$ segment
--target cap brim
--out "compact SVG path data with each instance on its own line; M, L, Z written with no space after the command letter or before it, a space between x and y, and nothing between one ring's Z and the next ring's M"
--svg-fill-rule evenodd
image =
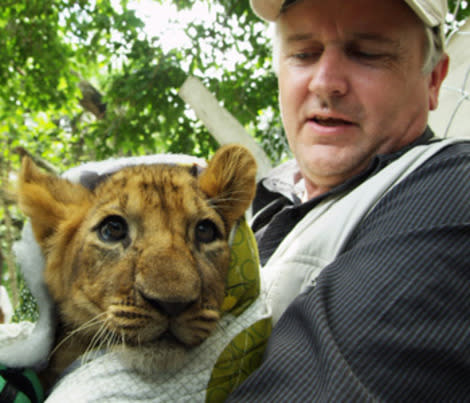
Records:
M266 21L273 22L279 17L280 10L284 0L250 0L251 7L256 15L262 19Z
M408 5L426 25L432 27L440 25L444 23L447 13L447 0L404 0ZM281 8L285 0L250 0L250 4L255 14L265 21L274 22L279 16Z
M444 23L448 11L447 4L447 0L404 0L407 4L415 13L427 26L432 27L438 26Z

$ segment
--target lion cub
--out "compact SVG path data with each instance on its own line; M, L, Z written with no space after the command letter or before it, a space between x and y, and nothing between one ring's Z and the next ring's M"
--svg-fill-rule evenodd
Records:
M188 167L160 164L125 167L101 182L92 190L40 171L29 158L24 158L20 174L18 194L20 206L31 222L33 231L45 257L45 281L57 309L58 324L54 349L48 366L42 375L46 387L51 386L64 369L78 357L91 349L117 347L139 366L150 368L170 366L172 361L182 356L187 348L198 345L206 339L216 327L224 297L226 275L229 265L228 237L233 224L242 216L254 197L256 166L253 156L244 147L233 145L223 147L215 154L204 171L198 176Z

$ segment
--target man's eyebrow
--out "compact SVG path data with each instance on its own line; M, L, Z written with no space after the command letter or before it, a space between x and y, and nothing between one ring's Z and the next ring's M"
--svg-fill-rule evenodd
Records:
M289 35L287 38L287 42L294 42L305 41L313 39L315 37L310 33L296 33Z
M391 38L377 33L354 33L349 37L353 40L361 40L391 45L399 47L400 45L400 41ZM287 43L297 42L308 41L316 38L315 34L309 33L293 33L287 37Z
M393 45L399 47L400 45L400 41L396 39L391 38L378 33L355 33L351 36L355 40L361 40L374 42L384 44Z

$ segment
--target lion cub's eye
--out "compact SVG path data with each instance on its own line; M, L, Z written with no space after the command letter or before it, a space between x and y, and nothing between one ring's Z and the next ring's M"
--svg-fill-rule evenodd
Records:
M206 219L197 223L195 230L196 240L202 243L209 243L215 240L220 237L220 233L215 223L208 219Z
M128 233L128 227L126 221L122 217L115 215L111 215L102 220L100 224L98 225L97 230L100 239L106 242L117 242L122 240L126 238Z

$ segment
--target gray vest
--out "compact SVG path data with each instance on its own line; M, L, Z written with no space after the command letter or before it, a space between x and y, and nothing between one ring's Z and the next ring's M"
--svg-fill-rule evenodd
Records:
M339 195L334 198L326 199L310 211L294 228L281 243L262 270L262 288L268 303L272 310L273 324L277 321L287 307L294 299L298 295L314 285L317 277L323 268L333 261L337 255L341 252L353 231L370 212L386 193L413 171L435 154L447 146L460 140L457 139L447 139L426 145L416 146L386 167L348 193Z

